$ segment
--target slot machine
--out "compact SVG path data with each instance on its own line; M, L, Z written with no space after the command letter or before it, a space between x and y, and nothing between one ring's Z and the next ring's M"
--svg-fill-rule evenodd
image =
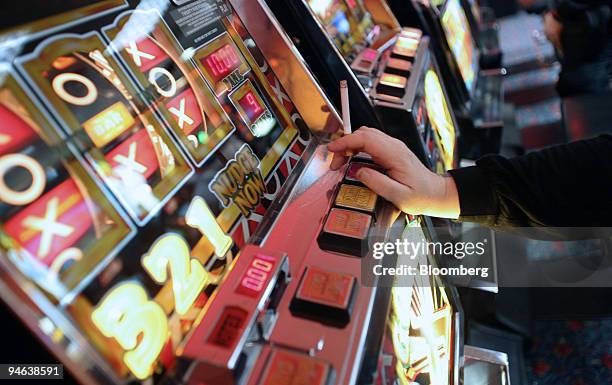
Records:
M469 20L467 12L460 0L449 0L432 3L421 1L389 0L389 5L402 24L419 26L430 36L437 61L440 66L443 80L448 86L451 102L462 127L466 145L462 145L462 152L471 158L475 158L483 154L498 152L501 142L501 134L503 127L503 77L506 71L501 67L501 51L497 48L489 49L495 42L497 32L494 28L483 34L483 38L479 39Z
M331 155L324 144L342 127L337 113L264 3L244 0L193 0L153 1L89 0L85 2L42 2L16 24L2 31L0 78L0 297L80 383L91 384L356 384L375 377L389 319L410 320L429 330L424 323L444 320L433 329L447 337L437 338L424 354L432 360L414 366L424 375L444 377L441 372L457 370L460 338L459 308L448 305L452 288L440 285L414 298L364 281L361 262L371 259L370 238L393 241L407 227L426 230L419 218L397 218L397 210L353 179L359 167L377 167L367 157L357 154L342 171L330 172ZM397 305L389 317L389 304L423 299L437 305L413 316ZM434 71L421 80L439 92L441 88ZM409 31L408 48L398 45L398 49L415 50L416 31ZM419 338L421 334L402 329L402 333ZM430 97L419 105L440 103Z
M434 58L430 54L430 41L420 30L412 28L402 28L384 2L375 2L377 6L366 7L363 1L325 0L297 0L285 1L269 0L268 4L311 67L331 99L339 106L336 89L339 80L348 80L351 91L351 115L355 126L362 125L376 127L404 141L427 166L434 170L443 171L456 167L458 159L457 141L459 130Z

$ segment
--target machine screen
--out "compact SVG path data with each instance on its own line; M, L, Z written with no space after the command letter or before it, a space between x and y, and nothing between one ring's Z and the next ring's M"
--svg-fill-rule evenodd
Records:
M455 158L455 150L456 134L454 125L444 92L439 78L434 69L430 68L426 72L424 85L425 91L425 101L428 117L432 127L438 147L440 150L445 172L446 171L454 168Z
M323 25L326 31L334 42L349 64L354 60L358 53L368 45L368 34L374 26L370 16L360 1L354 0L308 0L308 4L315 15Z
M43 31L30 39L9 70L0 73L0 196L1 226L0 264L27 290L47 321L44 329L60 350L71 345L83 354L73 359L85 368L96 366L116 382L160 378L177 365L176 353L231 263L256 231L267 231L262 224L267 211L289 179L312 136L255 43L229 5L221 1L196 0L179 7L169 1L143 2L119 2L124 5L100 15L93 11L55 34L57 25L46 19L36 21ZM208 20L188 7L208 6ZM217 338L223 344L233 338L229 329ZM232 323L237 314L229 312L226 319Z
M445 35L449 46L459 67L460 72L468 92L472 92L474 86L478 68L477 53L474 44L473 36L464 10L461 5L459 0L448 0L441 16L441 20Z

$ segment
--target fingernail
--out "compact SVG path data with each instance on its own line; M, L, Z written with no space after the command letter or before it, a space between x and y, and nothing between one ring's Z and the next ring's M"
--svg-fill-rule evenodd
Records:
M361 180L362 179L367 177L368 170L366 168L362 168L358 170L356 174L356 177Z
M354 154L354 152L352 151L346 151L345 155L348 157L352 157Z

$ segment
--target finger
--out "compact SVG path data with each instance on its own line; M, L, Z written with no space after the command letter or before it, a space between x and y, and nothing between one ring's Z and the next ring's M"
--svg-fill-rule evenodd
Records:
M378 195L393 203L396 207L402 210L407 197L410 191L407 187L387 176L375 170L367 168L361 168L356 175L358 180L359 180Z
M349 158L339 153L334 153L331 163L330 168L333 171L340 169L344 164L346 164Z
M385 168L389 169L393 168L396 156L401 149L395 148L396 144L392 138L377 130L371 129L360 129L353 134L341 137L328 145L328 149L332 152L341 154L345 156L349 156L360 152L364 152L370 155L376 163Z

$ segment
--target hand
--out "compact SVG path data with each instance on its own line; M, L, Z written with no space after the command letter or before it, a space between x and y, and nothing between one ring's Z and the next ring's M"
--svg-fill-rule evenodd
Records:
M552 12L549 11L544 14L544 33L548 40L550 41L560 54L562 54L561 34L563 29L563 24L557 20L554 16Z
M387 170L387 176L370 168L361 168L357 175L358 179L374 192L391 202L401 211L415 215L424 215L455 219L459 217L460 209L457 189L452 177L445 177L434 173L425 167L412 151L408 149L404 143L375 129L367 127L362 127L354 133L340 138L329 144L328 149L335 154L331 164L331 170L337 170L347 161L347 157L360 152L365 152L372 157L373 161Z

